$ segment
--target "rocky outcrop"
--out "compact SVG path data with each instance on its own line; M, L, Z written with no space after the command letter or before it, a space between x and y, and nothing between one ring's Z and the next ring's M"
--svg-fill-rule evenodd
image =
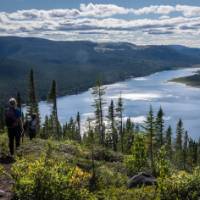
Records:
M141 172L131 178L128 182L128 188L130 188L139 187L145 185L143 186L152 185L156 185L156 178L154 177L150 174L143 172Z

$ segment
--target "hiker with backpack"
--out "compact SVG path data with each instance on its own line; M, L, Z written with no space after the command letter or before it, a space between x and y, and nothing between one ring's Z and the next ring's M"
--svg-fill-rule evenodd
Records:
M20 140L22 135L24 131L23 128L22 115L21 111L17 108L17 102L15 98L11 98L9 101L9 105L5 113L5 118L6 124L8 131L9 144L9 148L11 156L15 155L14 154L14 147L15 145L16 149L20 146Z
M37 115L34 113L33 113L29 122L28 123L28 131L30 140L31 140L36 137L36 135L38 124Z

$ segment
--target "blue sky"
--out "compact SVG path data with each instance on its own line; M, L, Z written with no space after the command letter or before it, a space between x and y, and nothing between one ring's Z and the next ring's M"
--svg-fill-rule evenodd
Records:
M84 0L41 0L0 0L0 36L12 35L15 36L40 37L55 40L90 40L100 42L112 41L115 42L121 41L134 43L142 45L147 44L178 44L197 47L200 47L200 0L141 0Z
M120 6L137 8L152 5L169 5L184 4L196 6L200 6L200 1L198 0L0 0L0 11L14 11L22 9L29 9L34 8L39 9L43 9L64 8L79 8L79 7L81 3L85 3L87 4L91 2L95 4L115 4Z

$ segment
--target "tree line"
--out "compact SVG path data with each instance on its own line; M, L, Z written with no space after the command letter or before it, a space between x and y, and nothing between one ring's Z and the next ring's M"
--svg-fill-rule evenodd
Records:
M101 145L116 152L120 152L126 155L130 155L126 163L130 163L130 167L137 171L147 168L152 172L155 173L156 165L160 153L165 156L169 163L179 169L189 170L196 166L200 163L200 141L196 141L189 137L188 133L185 129L181 119L178 120L175 135L172 131L171 126L166 127L164 119L164 113L161 107L155 115L152 106L151 106L144 122L142 125L135 124L130 117L125 120L124 113L124 102L120 93L119 97L116 102L111 100L107 109L105 109L106 99L105 100L106 87L102 85L101 81L97 81L96 85L92 88L94 115L94 117L88 118L84 125L87 129L83 132L80 112L78 112L75 118L72 118L64 124L60 123L58 118L57 101L57 85L55 80L53 80L47 97L48 102L50 103L52 107L50 115L45 117L44 122L41 123L38 103L33 70L30 70L29 78L26 107L26 112L23 118L25 120L35 112L39 121L38 136L44 139L52 138L58 140L62 140L66 139L73 140L86 145L90 145L92 151L94 145ZM4 115L5 108L1 105L0 112L0 130L5 130ZM19 91L16 96L19 109L22 109L22 102Z

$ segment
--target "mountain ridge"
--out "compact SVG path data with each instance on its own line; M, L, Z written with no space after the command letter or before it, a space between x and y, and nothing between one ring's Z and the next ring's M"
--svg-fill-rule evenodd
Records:
M106 42L100 43L88 41L55 41L39 38L30 38L6 36L0 37L0 90L4 101L10 96L15 95L16 91L20 91L24 98L27 90L28 76L30 69L34 69L39 99L45 100L51 82L54 78L58 83L58 95L74 94L86 90L94 85L97 79L100 78L104 84L114 83L115 82L125 80L126 78L144 76L158 71L174 69L184 67L191 67L196 64L200 64L200 49L196 48L189 48L184 46L178 48L176 45L136 45L131 43L123 42L116 43L112 42Z

